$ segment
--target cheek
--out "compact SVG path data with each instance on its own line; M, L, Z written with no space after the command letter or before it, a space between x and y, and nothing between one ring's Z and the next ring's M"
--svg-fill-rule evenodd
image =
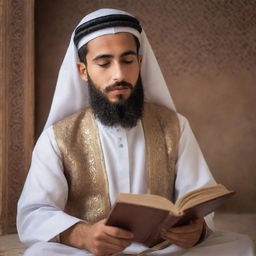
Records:
M127 65L123 66L123 74L124 80L132 84L133 85L135 85L138 79L140 71L140 67L139 67L138 63L134 63L131 65Z
M135 85L137 81L139 76L140 70L138 67L134 67L132 70L131 69L129 73L128 71L128 76L130 81L127 81L133 84L134 85Z
M106 70L95 68L90 68L92 69L88 69L88 73L90 77L96 86L100 89L104 89L105 86L108 85L110 78L110 76Z

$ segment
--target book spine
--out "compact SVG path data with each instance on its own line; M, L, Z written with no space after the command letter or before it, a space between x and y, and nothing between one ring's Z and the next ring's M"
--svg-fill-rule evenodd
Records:
M160 230L159 232L163 231L161 230L165 230L167 231L177 223L178 223L178 222L182 217L184 215L175 215L170 212L162 224L159 228Z

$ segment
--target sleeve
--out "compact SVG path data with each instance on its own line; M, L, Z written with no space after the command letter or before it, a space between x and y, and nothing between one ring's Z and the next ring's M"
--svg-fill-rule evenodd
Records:
M190 127L188 120L182 115L178 114L180 125L180 137L178 153L178 158L176 164L176 171L175 194L175 201L184 194L193 190L199 188L206 186L215 185L216 183L209 169L194 135ZM213 222L213 214L209 214L205 218L207 225L212 229L214 229Z
M17 217L17 227L20 240L25 244L29 246L40 241L49 241L55 238L62 232L81 220L64 213L64 209L68 194L68 187L66 179L63 172L63 168L59 150L55 141L52 127L49 127L40 137L34 149L32 157L32 162L22 193L18 202Z

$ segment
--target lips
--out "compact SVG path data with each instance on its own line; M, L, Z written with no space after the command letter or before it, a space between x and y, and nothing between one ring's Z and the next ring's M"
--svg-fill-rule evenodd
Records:
M129 87L125 86L117 86L115 87L110 89L110 91L120 90L124 90L131 89Z
M132 89L133 88L131 84L124 81L120 81L122 82L115 83L111 85L106 87L105 90L106 93L111 92L119 92L119 93L128 89Z
M112 93L119 94L124 93L126 91L130 89L130 88L122 86L118 86L118 87L113 88L110 90L108 91Z

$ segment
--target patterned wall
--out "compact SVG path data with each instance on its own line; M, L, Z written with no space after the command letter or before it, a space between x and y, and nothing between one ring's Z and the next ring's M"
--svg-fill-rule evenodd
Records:
M34 79L33 74L34 60L34 40L33 33L34 15L33 0L11 0L13 1L0 0L0 99L0 195L0 233L9 233L16 230L16 215L17 203L31 159L31 153L33 145L34 123Z
M256 103L255 99L256 91L255 83L256 77L256 0L189 0L185 1L177 0L95 0L91 1L79 0L74 1L64 0L45 0L36 2L36 69L37 99L36 103L37 111L37 135L41 131L48 112L54 88L58 70L68 43L72 29L85 14L98 8L109 7L117 8L129 11L139 18L149 38L162 69L178 110L188 118L211 169L218 181L223 183L238 191L237 196L226 205L223 209L248 212L252 211L256 212L256 205L250 205L256 198L256 192L254 187L256 162L255 158L256 146Z

